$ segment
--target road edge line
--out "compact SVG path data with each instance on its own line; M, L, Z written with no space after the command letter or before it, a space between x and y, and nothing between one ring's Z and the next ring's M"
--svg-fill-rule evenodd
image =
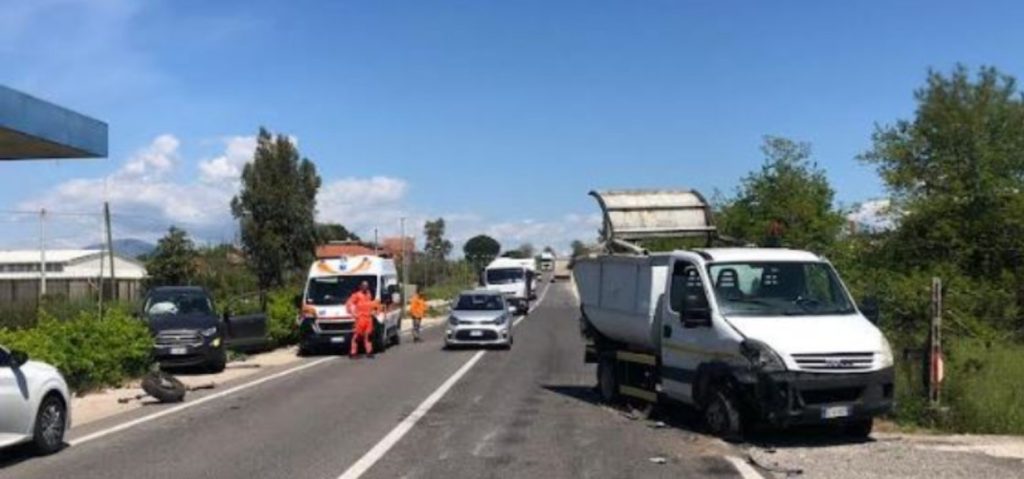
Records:
M445 394L485 355L486 349L478 352L464 364L437 389L432 393L412 412L390 431L368 451L346 470L338 479L355 479L360 477L364 474L412 429L419 420L426 415L433 406L442 399Z
M172 407L101 430L86 435L67 442L69 447L77 446L146 423L232 394L279 378L297 372L337 359L337 357L322 358L262 377L204 397Z
M733 456L722 456L725 460L732 464L732 465L743 479L764 479L764 477L745 461L739 457Z

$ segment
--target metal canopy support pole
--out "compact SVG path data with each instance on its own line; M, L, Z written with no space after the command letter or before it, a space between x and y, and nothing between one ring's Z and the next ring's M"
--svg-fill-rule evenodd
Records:
M119 290L115 272L114 246L112 242L111 222L110 211L108 202L104 202L104 213L107 247L109 255L110 277L110 281L112 288L112 300L117 300L119 295Z

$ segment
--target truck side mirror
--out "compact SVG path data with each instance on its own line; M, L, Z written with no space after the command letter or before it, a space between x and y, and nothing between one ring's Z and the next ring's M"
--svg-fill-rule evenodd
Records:
M859 307L860 311L864 316L867 319L874 324L878 324L880 320L880 310L877 298L873 297L868 297L863 299Z

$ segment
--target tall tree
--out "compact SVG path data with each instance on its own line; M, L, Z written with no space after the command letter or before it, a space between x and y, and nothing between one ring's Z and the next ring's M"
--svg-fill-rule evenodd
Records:
M481 269L497 257L500 252L501 247L499 242L493 238L487 235L482 234L470 238L463 246L463 251L465 258L473 264L477 269Z
M521 257L524 258L534 258L536 251L534 245L531 243L527 242L522 244L517 248Z
M424 251L429 259L437 261L441 261L445 260L452 250L452 243L444 237L445 233L445 222L443 218L437 218L436 220L425 222L424 231L425 242Z
M289 273L306 266L312 257L316 242L315 221L316 197L321 181L314 164L308 158L302 158L294 142L284 135L274 135L261 127L253 160L244 166L241 176L241 187L231 204L233 214L240 222L241 239L249 261L263 289L282 284Z
M147 283L151 286L176 285L186 285L191 284L198 274L196 264L198 253L193 242L184 230L171 226L165 236L158 240L156 247L149 257L146 263L146 268L148 276Z
M898 228L888 241L895 265L912 268L943 260L955 263L966 275L974 277L996 277L1003 270L1017 270L1018 281L1024 283L1021 270L1024 247L1024 101L1014 79L991 68L981 68L973 79L965 67L959 66L948 75L930 71L924 87L915 92L917 107L915 118L880 127L874 132L872 149L861 156L863 161L876 167L892 196L893 208L901 213Z
M337 223L318 223L315 227L317 242L321 244L327 243L333 241L359 241L360 237L342 225Z
M719 229L726 235L768 246L786 246L817 251L826 251L833 245L844 223L843 215L833 207L834 193L823 170L810 160L810 144L797 142L785 138L767 136L761 149L766 159L760 171L750 173L743 179L735 197L727 200L720 210L717 219Z

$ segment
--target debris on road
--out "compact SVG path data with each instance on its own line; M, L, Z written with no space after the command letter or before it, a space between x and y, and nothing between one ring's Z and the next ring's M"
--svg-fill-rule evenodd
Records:
M776 462L771 465L764 464L755 459L752 454L748 453L746 457L747 462L752 466L774 473L783 474L787 477L792 477L802 475L805 471L800 468L789 468L781 466Z
M649 458L649 461L655 464L666 464L668 460L664 457L658 456L657 457L653 457Z
M666 423L662 421L657 421L649 425L650 428L655 429L659 429L667 427Z

